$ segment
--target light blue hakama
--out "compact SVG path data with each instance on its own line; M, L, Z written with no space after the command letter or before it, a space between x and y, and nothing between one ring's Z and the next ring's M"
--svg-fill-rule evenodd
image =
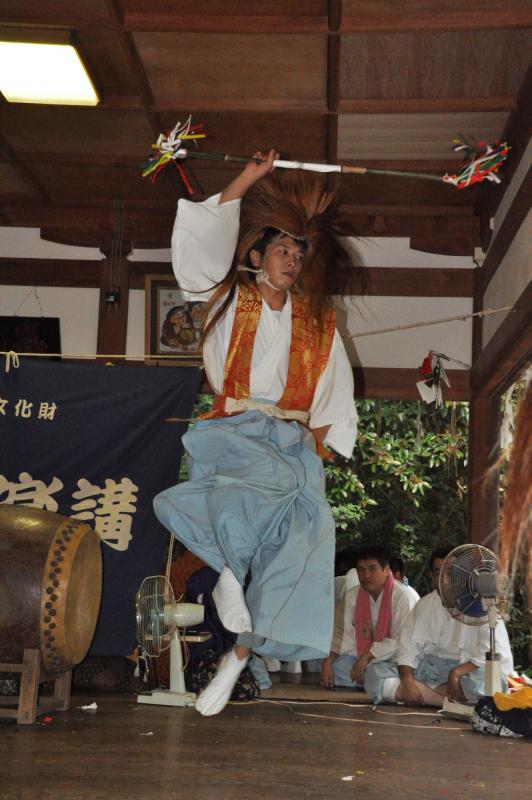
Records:
M455 659L444 659L432 654L426 654L412 675L414 678L432 689L447 683L449 672L461 663ZM379 662L373 661L368 664L365 676L364 687L371 702L376 703L383 703L383 684L385 679L399 677L398 669L396 664L388 661ZM463 675L460 679L460 685L467 702L476 702L484 693L485 667L480 667L469 673Z
M249 411L237 416L200 421L182 438L189 455L189 481L166 490L154 499L156 516L186 547L219 573L226 564L243 586L249 569L252 577L245 595L253 625L253 634L240 634L238 642L265 656L286 661L319 658L329 654L333 623L333 571L335 528L331 511L324 495L324 474L321 459L303 443L306 431L295 422L282 421L257 411Z

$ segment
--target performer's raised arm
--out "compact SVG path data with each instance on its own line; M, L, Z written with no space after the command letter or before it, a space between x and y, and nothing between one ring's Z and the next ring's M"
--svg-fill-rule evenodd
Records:
M272 148L266 157L260 150L254 154L254 158L262 160L259 163L254 161L248 163L242 171L223 191L220 196L219 204L223 204L232 200L241 199L252 185L275 169L273 165L274 160L279 158L279 154Z
M237 242L240 214L240 200L252 185L273 170L273 160L278 154L272 149L266 157L258 151L254 157L265 159L262 163L250 162L229 184L221 193L199 203L180 199L172 236L172 264L176 278L186 300L209 300L216 287L226 276L231 266Z

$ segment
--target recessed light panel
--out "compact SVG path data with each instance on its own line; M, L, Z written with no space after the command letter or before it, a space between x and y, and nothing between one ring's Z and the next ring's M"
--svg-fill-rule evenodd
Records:
M99 98L76 49L70 45L0 41L0 90L8 102L19 103L94 106L98 104Z

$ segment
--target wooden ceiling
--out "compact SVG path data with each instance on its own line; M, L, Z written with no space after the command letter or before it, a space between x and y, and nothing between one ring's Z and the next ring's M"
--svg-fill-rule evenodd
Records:
M19 31L22 39L57 31L71 31L101 95L101 104L95 109L0 103L0 225L41 227L44 239L107 247L113 230L113 201L124 202L126 238L136 247L168 247L177 198L187 195L177 175L169 172L154 185L142 179L140 166L157 135L192 113L194 121L204 121L209 135L202 149L246 155L274 145L287 158L382 167L441 174L457 166L450 142L458 131L489 142L507 136L516 126L523 102L532 42L532 2L526 0L308 0L55 0L2 0L0 15L0 33ZM442 253L471 255L480 238L479 205L492 186L458 190L446 184L405 178L336 176L330 180L338 187L355 232L361 235L410 236L412 247ZM235 166L194 161L192 174L198 200L222 188L234 173Z

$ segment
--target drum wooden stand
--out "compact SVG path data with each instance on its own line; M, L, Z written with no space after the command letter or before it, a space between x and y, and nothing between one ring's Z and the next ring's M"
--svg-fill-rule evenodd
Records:
M0 696L0 717L14 719L21 724L33 724L38 716L52 710L67 711L69 706L72 669L84 659L93 637L99 612L102 583L102 567L101 544L98 534L82 521L28 506L0 504L0 644L0 673L20 673L19 696ZM53 695L39 699L40 684L53 682Z
M24 649L23 664L0 663L0 672L21 672L20 692L18 696L6 696L0 697L0 718L15 718L18 724L33 724L38 716L52 710L66 711L69 707L72 670L57 674L45 673L40 649ZM39 704L39 684L54 681L54 696L43 698ZM15 704L16 708L4 708Z

